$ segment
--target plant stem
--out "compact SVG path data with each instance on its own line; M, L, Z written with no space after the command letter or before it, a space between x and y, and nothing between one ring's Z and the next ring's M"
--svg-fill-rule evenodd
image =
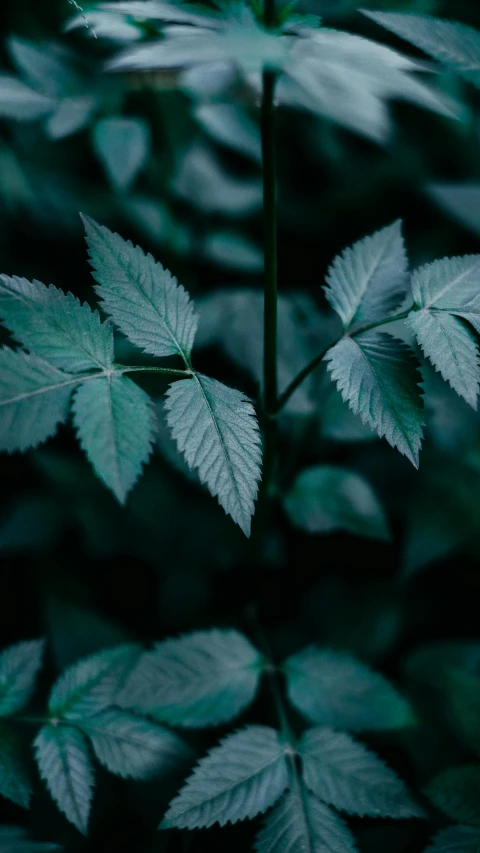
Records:
M152 366L127 366L116 364L115 367L115 372L118 373L146 372L157 373L174 376L181 376L188 377L192 375L192 370L186 370L163 368Z

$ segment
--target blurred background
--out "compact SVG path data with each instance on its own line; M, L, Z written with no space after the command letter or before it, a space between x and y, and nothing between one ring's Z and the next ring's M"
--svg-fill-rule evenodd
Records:
M49 678L81 656L130 637L145 641L213 625L233 625L249 633L252 604L277 656L314 641L353 651L414 692L418 675L469 641L478 667L480 576L480 418L425 366L427 434L419 472L353 418L320 369L294 398L281 424L280 497L263 547L261 568L248 566L246 540L182 465L164 426L161 396L166 387L160 379L144 379L144 387L158 399L159 433L155 455L123 509L94 476L69 427L62 427L56 439L25 456L2 456L0 511L0 631L2 644L45 634L49 638ZM80 210L150 250L189 290L202 313L195 361L200 369L257 397L261 356L262 212L258 105L246 96L231 103L214 95L199 99L196 78L171 73L106 75L103 63L120 47L144 36L145 25L126 16L91 15L84 0L89 29L67 0L4 0L0 9L0 271L54 284L93 304L95 300L79 215ZM465 105L457 123L406 105L393 104L394 134L382 148L312 114L281 110L278 117L279 197L280 378L284 385L325 342L335 325L320 287L333 255L363 236L401 217L412 267L441 256L477 253L480 245L480 91L443 71L435 83ZM81 840L40 792L30 817L2 802L7 823L28 823L42 837L93 850L204 849L201 842L172 841L154 833L167 792L100 777L92 841ZM326 462L344 467L366 479L379 501L376 527L348 514L313 534L302 530L287 498L298 471ZM402 736L381 746L400 772L415 783L435 771L458 745L442 731ZM353 0L303 0L298 10L320 15L326 24L368 36L415 55L415 51L360 15ZM364 8L430 13L480 27L480 5L470 0L364 0ZM422 850L426 831L417 825L375 829L364 821L358 835L371 851ZM249 849L252 829L210 831L208 849ZM133 358L128 343L118 336L116 357L124 363ZM265 714L260 697L255 720Z

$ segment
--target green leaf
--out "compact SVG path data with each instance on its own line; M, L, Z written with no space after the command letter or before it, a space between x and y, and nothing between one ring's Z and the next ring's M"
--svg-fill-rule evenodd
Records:
M143 779L155 778L170 772L186 757L188 750L180 738L174 733L151 722L142 719L128 712L116 709L111 709L102 712L82 722L82 729L89 737L95 754L100 763L111 772L124 778Z
M480 32L466 25L425 15L390 13L362 10L364 14L382 26L411 43L476 85L480 87Z
M135 181L138 174L146 164L150 150L150 133L148 125L140 119L131 117L112 116L101 120L95 126L93 136L94 147L110 181L114 187L122 191L129 191Z
M172 802L160 828L175 827L193 829L197 827L208 827L217 822L222 825L253 817L265 811L280 797L288 783L288 766L286 756L286 747L275 730L264 726L249 726L228 736L203 759L199 763L181 791Z
M200 481L207 485L212 495L217 496L221 506L241 528L247 537L250 535L251 521L260 478L261 449L259 431L253 407L245 395L201 374L194 374L191 379L182 380L171 384L167 392L167 421L179 449L184 455L190 467L198 470Z
M7 717L17 712L27 705L34 691L38 673L43 662L44 640L33 640L23 642L10 646L0 654L0 717Z
M423 414L422 402L418 385L420 378L415 360L409 348L401 342L381 333L366 333L354 339L344 338L327 352L326 359L331 375L343 397L355 414L404 455L417 467L422 436Z
M345 824L335 812L320 802L300 784L300 791L290 790L269 814L266 819L264 828L258 834L255 845L256 853L289 853L299 851L303 853L354 853L357 849L354 838Z
M3 348L0 352L0 449L9 452L36 447L54 434L59 424L64 422L67 418L71 393L78 381L77 377L64 373L36 356Z
M79 720L100 712L115 703L116 698L137 659L139 650L135 644L125 644L98 653L80 661L65 671L53 686L49 700L49 711L51 716L74 720Z
M112 374L83 385L76 392L73 402L74 422L81 445L97 474L113 492L120 503L125 503L127 495L137 480L144 464L148 459L152 449L154 434L154 410L150 399L144 391L128 378Z
M51 113L56 103L49 98L31 88L13 76L5 74L0 74L0 118L21 121L35 121Z
M261 163L261 142L259 129L246 112L240 108L236 103L201 103L196 107L194 115L197 121L206 133L217 142L240 153L256 162Z
M341 318L345 329L356 323L365 324L382 320L401 304L407 288L407 257L401 231L401 223L399 219L391 225L359 241L335 258L327 274L325 293L328 301Z
M350 814L362 816L404 818L422 816L422 811L411 799L405 785L383 761L347 734L334 731L328 728L312 728L303 734L298 747L298 751L302 759L304 780L306 784L320 800Z
M469 748L480 754L480 679L478 674L471 674L453 669L447 669L447 694L455 728L458 734Z
M190 355L198 320L188 294L172 275L141 249L87 217L83 217L94 277L100 286L96 289L102 301L102 306L130 341L150 353L157 356L177 354L188 360Z
M460 182L430 182L425 187L427 194L451 217L476 235L480 235L480 184L474 181Z
M407 726L413 723L412 712L407 702L383 676L371 670L367 665L344 653L312 646L288 658L284 664L290 701L307 719L316 724L355 731L370 730L385 730Z
M8 51L17 70L27 81L32 87L47 96L56 99L62 94L66 86L73 86L77 81L65 61L64 57L57 48L51 45L39 44L17 37L9 37L7 44Z
M434 836L431 843L424 853L478 853L480 846L480 831L477 827L463 826L453 826L442 830Z
M480 332L480 290L478 286L480 278L480 255L466 256L440 259L424 266L415 271L412 277L412 291L416 306L420 308L435 309L449 312L469 321L477 332Z
M23 808L28 808L32 791L28 768L27 757L24 752L23 744L16 730L9 724L2 721L0 725L0 794Z
M94 784L94 775L88 751L88 743L84 734L77 729L63 725L55 725L53 723L41 728L34 742L35 755L40 774L53 798L66 817L82 834L86 835Z
M108 324L102 324L98 312L92 311L86 303L82 305L71 293L65 294L52 285L48 287L37 281L30 282L23 278L0 275L0 316L17 341L58 368L74 373L97 368L103 369L111 366L114 358L112 329Z
M198 24L204 26L217 24L218 13L206 6L195 4L182 6L157 0L119 0L119 2L100 3L99 8L106 11L153 21L161 21L191 24Z
M375 539L389 540L389 533L383 508L368 482L355 472L329 465L319 465L305 470L299 474L284 501L285 508L290 519L294 525L311 533L329 533L341 530Z
M62 99L55 110L48 119L45 125L46 132L50 139L57 140L66 138L88 126L92 117L98 106L98 101L93 95L87 94Z
M30 840L25 829L20 827L10 826L0 826L0 853L56 853L62 849L59 845L42 842L38 842Z
M202 727L224 723L235 717L252 702L257 691L264 661L262 656L243 635L234 630L216 630L200 631L156 644L154 650L143 655L129 680L121 697L122 705L150 715L156 719L174 726Z
M431 311L427 309L420 309L409 314L407 321L414 333L425 355L455 391L476 410L480 376L478 350L475 336L469 328L458 318L446 311Z
M466 765L448 769L434 777L425 788L425 793L437 808L453 820L462 823L480 825L480 765Z

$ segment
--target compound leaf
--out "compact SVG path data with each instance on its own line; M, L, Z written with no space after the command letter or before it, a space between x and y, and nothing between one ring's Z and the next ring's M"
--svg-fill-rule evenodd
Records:
M31 785L28 770L28 764L18 732L9 724L2 721L0 725L0 794L22 807L28 808L31 794Z
M458 822L480 826L480 767L476 765L465 765L465 766L450 768L442 772L433 778L425 788L425 793L438 809L443 812L451 819Z
M84 734L76 728L52 723L41 728L34 742L35 755L41 776L55 802L68 819L82 834L86 836L94 783L94 775L88 751L88 743Z
M22 709L29 701L34 690L37 676L42 663L44 651L44 640L33 640L18 643L7 648L0 655L0 717L7 717Z
M468 320L478 333L480 329L480 255L466 256L440 259L417 269L412 276L412 291L416 306L422 308L446 311Z
M354 853L357 849L354 838L344 822L327 806L320 802L300 784L300 791L290 790L269 814L266 819L264 828L258 834L255 846L257 853L291 853L291 851L301 851L305 853Z
M102 306L126 336L135 344L153 355L162 356L177 354L188 360L193 343L198 320L188 294L172 275L149 254L145 254L143 250L87 217L83 217L94 278L100 286L96 289L102 301Z
M110 374L84 384L76 391L73 402L74 421L81 445L97 474L112 491L120 503L125 503L127 495L137 480L144 464L151 454L154 434L154 412L150 397L138 386L127 377Z
M372 332L361 335L357 338L344 338L328 351L326 358L331 375L343 397L355 414L402 453L417 467L422 436L423 414L422 402L418 385L419 377L416 362L409 348L401 342L381 333Z
M181 791L172 802L161 826L165 828L173 827L184 828L208 827L217 822L222 825L253 817L263 812L277 800L288 785L288 766L286 758L286 747L275 730L264 726L249 726L228 736L203 759L199 763Z
M257 690L264 661L262 656L243 635L234 630L211 630L197 632L157 644L154 650L143 655L126 685L120 700L122 705L150 715L156 719L174 726L199 727L224 723L236 716L253 700Z
M172 384L167 392L167 420L179 450L183 453L189 466L198 470L201 482L207 485L212 495L217 497L221 506L241 528L246 536L250 535L251 521L260 478L261 449L259 431L253 407L243 394L201 374L196 374L190 379L178 381Z

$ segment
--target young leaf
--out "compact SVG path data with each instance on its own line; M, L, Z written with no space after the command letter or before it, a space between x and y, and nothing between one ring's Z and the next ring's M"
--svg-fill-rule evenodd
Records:
M82 729L89 737L95 754L101 764L111 772L124 778L143 779L156 778L170 771L186 757L188 750L177 734L125 711L110 708L82 722Z
M44 640L34 640L23 642L10 646L0 654L0 717L7 717L19 711L28 703L34 690L37 676L43 661L44 647Z
M0 275L0 316L17 341L58 368L74 373L97 368L103 369L111 366L114 358L112 329L108 324L102 324L98 312L91 310L87 304L81 304L71 293L65 294L52 285L48 287L37 281L31 282L23 278Z
M344 653L312 646L288 658L284 664L290 701L307 719L316 724L355 731L392 729L410 725L413 721L412 712L407 702L384 677L373 671L363 663Z
M401 304L407 288L407 257L401 231L401 221L396 221L391 225L359 241L335 258L327 274L325 291L328 301L341 318L345 329L356 323L368 323L378 321L384 318Z
M127 706L174 726L202 727L224 723L236 716L253 700L257 690L264 661L262 656L243 635L234 630L212 630L198 632L156 644L154 650L143 655L127 683L120 699L123 706Z
M394 13L362 10L364 14L382 26L411 43L476 85L480 87L480 32L466 25L425 15Z
M431 843L424 853L478 853L480 846L480 829L475 827L465 826L453 826L442 830L434 836Z
M59 845L42 842L38 842L30 840L25 829L20 827L10 826L0 826L0 853L58 853L62 849Z
M346 825L334 811L321 803L301 785L300 791L290 790L267 816L264 827L258 834L255 845L256 853L290 853L294 851L305 851L305 853L355 853L357 848L353 837Z
M49 700L49 711L51 716L74 720L78 720L98 713L114 703L117 696L136 661L139 650L135 644L126 644L97 653L80 661L65 671L53 686Z
M140 387L124 376L108 375L83 385L76 392L73 402L74 421L81 445L97 474L113 492L120 503L124 504L128 493L138 479L144 464L149 457L152 449L154 430L154 411L150 398Z
M34 742L35 755L40 774L57 805L67 818L82 833L86 836L94 783L94 775L88 751L88 743L84 734L77 729L63 725L55 725L53 723L41 728Z
M435 309L449 312L469 321L476 331L480 332L480 254L461 257L445 258L423 266L414 272L412 279L412 291L416 306L427 309Z
M122 191L129 191L137 176L148 160L150 143L150 134L148 125L139 118L115 116L103 119L95 125L93 137L96 152L113 186Z
M168 412L167 420L179 449L184 455L190 467L198 469L200 480L207 485L212 495L217 496L220 504L239 526L248 538L260 476L261 451L259 431L253 407L243 394L201 374L194 374L191 379L178 381L170 385L167 395L166 407Z
M263 812L277 800L288 785L288 768L285 745L276 731L264 726L249 726L228 736L203 759L199 763L181 791L172 802L160 828L175 827L193 829L197 827L208 827L217 822L222 825L253 817Z
M0 352L0 450L11 452L37 446L55 433L58 425L66 420L68 414L69 402L72 390L78 382L78 378L62 372L50 364L35 356L4 347Z
M444 813L451 819L458 822L480 826L480 765L466 765L465 766L450 768L442 772L433 778L425 788L425 793L437 808Z
M407 321L414 333L424 353L452 388L476 410L480 378L479 359L476 338L470 329L458 318L446 311L431 311L424 308L409 314Z
M411 799L405 785L383 761L347 734L334 731L328 728L313 728L305 732L300 741L298 749L302 759L303 775L306 784L320 800L350 814L362 816L405 818L422 815L422 811Z
M83 217L94 279L101 285L95 289L102 300L102 306L122 331L132 342L147 352L157 356L180 355L188 361L193 343L198 320L188 294L172 275L143 250L87 217Z
M384 511L378 499L367 481L357 473L333 466L319 465L305 470L299 474L284 501L285 509L293 524L311 533L328 533L340 530L345 530L354 534L388 541L389 534Z
M18 733L11 725L1 721L0 726L0 794L23 808L29 808L31 792L31 785L29 777L27 760L23 750L23 746Z
M355 338L344 338L328 351L326 358L331 375L343 397L355 414L360 415L361 419L402 453L417 467L422 436L423 414L422 404L418 383L420 378L415 360L409 348L401 342L381 333L367 333Z

